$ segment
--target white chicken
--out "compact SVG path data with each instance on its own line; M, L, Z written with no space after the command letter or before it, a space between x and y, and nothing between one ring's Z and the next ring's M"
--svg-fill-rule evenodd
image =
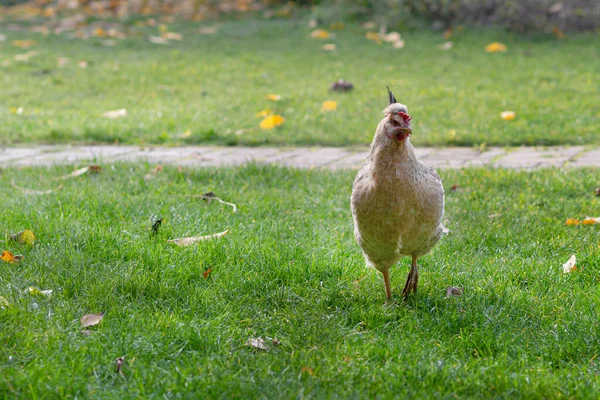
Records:
M417 160L413 147L410 142L409 137L412 132L407 107L397 102L388 87L389 105L384 111L385 116L378 125L368 157L355 178L351 199L351 203L356 239L364 254L367 264L374 267L383 274L387 299L392 302L392 295L388 270L403 256L412 256L412 265L402 293L405 299L411 292L416 292L418 283L417 259L431 250L440 239L443 234L444 229L441 223L444 211L444 191L440 177L433 168Z

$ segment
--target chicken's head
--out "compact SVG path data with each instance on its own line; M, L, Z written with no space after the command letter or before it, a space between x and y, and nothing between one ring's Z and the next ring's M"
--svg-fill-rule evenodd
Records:
M402 141L408 137L412 132L411 126L410 124L411 118L408 113L407 106L397 102L395 97L388 87L389 105L384 111L385 116L384 121L385 121L384 126L385 133L387 137L398 141Z

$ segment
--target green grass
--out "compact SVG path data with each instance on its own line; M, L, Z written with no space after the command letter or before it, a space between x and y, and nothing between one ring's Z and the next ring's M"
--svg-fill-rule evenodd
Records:
M147 35L158 35L158 28L130 27L132 35L113 47L103 47L101 38L67 39L66 34L45 36L24 31L4 32L8 39L0 44L0 144L31 143L82 143L185 144L214 143L232 145L368 145L386 102L386 84L392 88L400 101L407 104L413 117L414 141L417 145L539 145L600 143L600 103L598 99L600 76L598 34L570 35L560 42L552 37L521 37L495 30L467 30L455 34L450 52L436 48L444 41L440 34L428 31L402 32L407 47L396 51L386 44L379 46L364 37L365 31L355 24L349 24L328 41L310 39L307 19L291 20L250 19L215 23L169 25L170 30L184 34L183 41L161 46L147 42ZM268 107L285 117L285 123L275 130L261 131L256 113ZM34 39L39 42L32 50L40 52L26 63L13 60L15 55L26 52L11 45L14 39ZM327 93L329 85L340 77L355 83L355 91L344 94ZM507 53L485 54L484 45L497 40L508 45ZM111 121L101 116L105 111L126 108L129 116ZM319 110L324 100L338 101L338 111L326 113ZM216 35L202 35L197 32L199 26L220 25ZM515 110L518 119L508 122L500 118L501 111ZM337 43L337 53L324 53L320 47L327 42ZM267 94L281 94L280 102L270 102L263 97ZM72 58L64 68L57 68L58 57ZM78 68L78 60L89 61L88 69ZM23 113L14 113L21 106Z
M441 172L446 188L458 183L458 191L447 191L446 225L452 230L420 263L421 279L417 295L395 306L384 306L385 293L379 272L366 268L354 237L348 201L354 172L302 171L251 166L238 169L178 171L169 166L153 180L142 179L152 166L123 164L105 167L101 174L64 181L65 188L47 197L26 195L9 187L11 180L24 187L42 189L55 187L48 177L69 173L69 168L3 170L0 179L1 225L6 234L27 228L36 232L38 240L32 248L5 241L2 248L25 256L21 264L0 263L0 294L12 304L0 312L0 398L373 398L596 398L600 389L598 355L600 240L598 226L566 227L565 218L599 214L600 200L592 193L598 182L596 170L547 170L536 172L477 169ZM166 243L167 238L219 232L230 227L230 235L183 249ZM89 337L82 335L78 320L83 314L105 312L104 319ZM210 204L185 196L210 191L239 206L238 214L217 203ZM394 295L398 298L409 268L406 258L391 271ZM251 337L279 338L281 345L264 352L243 345ZM564 276L561 265L574 253L578 257L578 270ZM50 298L22 293L29 286L55 290ZM464 296L444 299L447 286L465 287ZM125 355L124 378L115 373L115 358ZM151 238L150 227L157 217L165 218L157 236ZM213 269L207 280L202 276L207 267Z

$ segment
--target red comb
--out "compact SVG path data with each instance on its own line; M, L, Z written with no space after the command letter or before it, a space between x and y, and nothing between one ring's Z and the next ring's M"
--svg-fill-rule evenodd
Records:
M398 112L398 116L399 114L403 119L405 123L406 123L410 122L412 118L407 114L403 112Z

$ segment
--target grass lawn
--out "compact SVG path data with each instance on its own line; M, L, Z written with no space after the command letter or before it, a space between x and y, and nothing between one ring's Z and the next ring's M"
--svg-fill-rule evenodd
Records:
M414 143L419 146L440 145L600 144L600 51L597 34L571 35L560 41L552 37L521 37L498 31L460 31L452 39L454 47L447 51L437 49L444 41L439 32L403 32L406 48L397 51L388 44L378 45L365 38L365 30L351 23L329 40L311 39L306 18L297 20L274 20L254 19L191 24L170 24L166 29L183 34L183 40L165 45L149 43L148 35L160 35L158 27L128 26L132 35L111 47L103 46L105 38L69 39L66 33L46 36L24 30L3 30L7 40L0 42L0 144L33 143L82 143L185 144L214 143L232 145L368 145L386 102L386 84L391 87L400 101L407 104L413 117ZM258 112L267 108L285 117L285 123L274 130L260 130ZM328 93L328 86L340 77L356 85L351 93ZM496 40L508 45L507 53L486 53L483 46ZM129 115L114 121L101 116L105 111L125 108ZM28 50L12 46L13 40L33 39L38 43ZM322 112L321 106L325 100L338 101L336 112ZM503 121L499 114L507 109L517 112L514 121ZM198 27L219 26L217 34L199 34ZM321 50L324 43L336 43L337 51L331 54ZM27 62L14 60L16 55L37 51ZM279 94L282 99L274 103L265 99L266 94ZM59 57L70 58L63 67L58 67ZM79 61L87 61L87 68L80 68Z
M598 183L596 170L547 170L535 172L477 169L442 172L446 188L458 183L458 189L447 193L447 225L451 231L429 255L422 258L419 293L406 303L386 307L382 277L374 270L367 270L354 237L348 201L354 172L301 171L253 166L219 170L180 170L168 166L152 180L143 179L152 166L120 164L106 167L99 174L66 180L62 190L46 196L30 196L10 187L11 180L24 188L49 189L58 184L47 178L71 172L69 168L4 170L0 176L1 225L6 234L32 228L38 239L33 247L3 241L2 248L25 256L19 264L0 262L0 294L11 304L0 311L0 397L29 398L303 398L483 398L595 398L600 390L598 351L600 239L598 226L565 226L565 218L600 214L600 199L592 194ZM218 232L230 228L228 236L180 248L164 242L169 238ZM79 320L82 315L101 312L106 316L89 336L82 335ZM394 294L399 297L410 264L406 258L391 272ZM229 207L184 196L210 191L240 207L235 215ZM267 339L269 351L257 350L244 345L249 338ZM577 270L563 275L562 265L573 253L578 257ZM54 291L50 298L22 292L29 286ZM464 296L444 299L447 286L464 287ZM150 226L159 217L165 219L155 238L150 235ZM124 355L123 377L115 372L115 359ZM282 343L275 347L267 338L276 338Z

